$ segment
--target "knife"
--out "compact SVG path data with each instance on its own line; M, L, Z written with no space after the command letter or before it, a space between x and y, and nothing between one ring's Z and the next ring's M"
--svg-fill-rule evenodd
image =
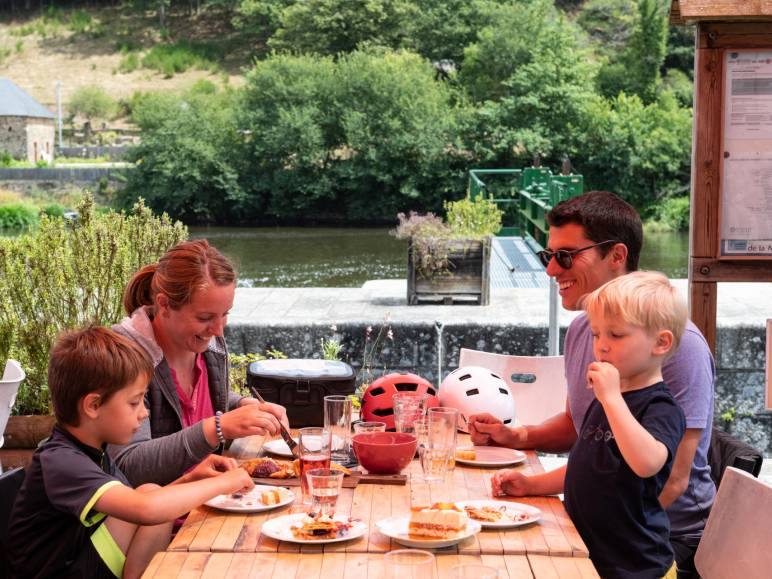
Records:
M280 433L283 439L288 446L293 456L299 458L298 444L291 436L289 432L283 424L279 421ZM251 386L249 388L255 399L262 403L266 403L255 387Z

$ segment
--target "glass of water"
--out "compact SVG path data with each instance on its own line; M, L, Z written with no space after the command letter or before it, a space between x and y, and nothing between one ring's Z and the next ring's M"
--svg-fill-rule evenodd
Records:
M330 395L324 397L324 427L331 432L332 437L331 460L340 464L345 464L349 462L350 458L351 421L352 405L352 401L349 396L341 395Z
M423 394L418 394L414 392L399 392L393 396L394 417L396 430L398 432L414 434L414 422L425 414L425 405L429 395Z
M314 469L307 472L307 476L309 488L312 500L311 510L316 513L333 517L335 513L335 508L342 485L343 477L343 472L329 469Z

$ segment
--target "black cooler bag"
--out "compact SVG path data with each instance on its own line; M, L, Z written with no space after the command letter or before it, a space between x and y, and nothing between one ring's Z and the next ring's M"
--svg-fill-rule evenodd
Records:
M353 394L355 389L355 374L351 366L343 362L312 359L278 359L254 362L248 366L247 385L251 388L255 388L266 401L276 403L285 407L291 427L324 426L324 397L328 395L346 395Z

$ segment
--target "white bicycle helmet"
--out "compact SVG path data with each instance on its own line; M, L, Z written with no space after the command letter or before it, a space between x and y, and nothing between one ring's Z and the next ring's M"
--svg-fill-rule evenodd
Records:
M515 416L515 403L507 383L501 377L487 369L475 366L467 366L454 370L442 381L439 391L440 405L459 409L458 429L468 433L468 418L472 415L482 413L489 413L498 418L505 424L514 426Z

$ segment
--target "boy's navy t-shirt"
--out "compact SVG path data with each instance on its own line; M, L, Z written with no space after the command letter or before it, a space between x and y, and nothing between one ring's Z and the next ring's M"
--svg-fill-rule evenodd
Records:
M131 486L123 474L112 462L106 452L83 444L71 434L57 425L50 439L35 452L14 506L9 527L9 557L15 576L22 578L67 577L69 569L106 515L94 510L94 504L108 488L117 485Z
M685 432L685 420L683 412L663 381L643 389L622 393L623 398L634 417L655 439L664 444L668 451L668 457L664 466L655 476L643 479L634 473L626 463L616 443L604 409L596 398L588 408L579 436L570 453L567 466L564 495L566 509L588 548L594 565L602 577L617 578L659 578L664 576L673 563L673 552L669 542L669 518L657 499L670 473L676 450Z

